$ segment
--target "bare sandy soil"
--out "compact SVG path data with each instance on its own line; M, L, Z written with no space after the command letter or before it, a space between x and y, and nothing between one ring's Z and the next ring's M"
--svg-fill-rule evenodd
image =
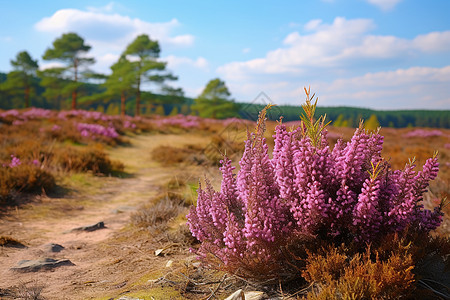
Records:
M155 256L153 251L161 246L145 232L137 233L129 229L130 215L145 203L150 203L152 198L161 192L161 187L168 182L175 172L184 172L180 169L163 167L151 160L151 149L159 145L176 145L180 143L203 144L207 143L206 137L183 135L183 141L176 135L142 135L130 138L131 146L119 147L110 150L110 158L122 161L125 165L125 171L131 175L126 178L82 176L69 185L70 192L63 197L40 197L31 203L12 210L0 217L0 236L9 236L23 243L27 248L0 247L0 299L12 299L21 289L23 293L32 294L32 290L41 290L40 295L43 299L116 299L123 295L140 289L153 278L158 278L161 269L165 268L169 259L173 261L182 260L190 256L186 249L171 253L171 257ZM23 273L11 270L22 260L34 260L40 258L68 259L75 265L71 266L61 266L54 269ZM74 228L93 224L103 221L106 228L90 232L68 232ZM50 242L61 245L65 248L60 252L51 252L46 247ZM167 294L160 299L176 297Z

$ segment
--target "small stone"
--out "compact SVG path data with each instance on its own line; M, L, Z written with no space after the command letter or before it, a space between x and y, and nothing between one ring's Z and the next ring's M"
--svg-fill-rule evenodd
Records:
M236 291L225 299L226 300L245 300L245 296L243 291L244 290L240 289Z
M51 244L46 244L44 247L45 250L49 252L59 252L63 250L64 249L66 249L61 245L53 243L49 243Z
M161 249L159 249L155 250L154 254L156 255L154 256L158 256L165 250L163 248Z
M44 259L34 260L23 260L19 261L16 267L11 268L12 271L23 272L34 272L39 271L43 269L47 270L62 266L74 266L74 265L70 260L66 259L57 260L49 258L42 258Z
M264 295L265 295L264 292L256 291L249 291L244 293L245 299L246 300L259 300L263 299Z
M170 260L168 261L167 262L165 267L167 268L170 268L172 266L173 262L174 261Z
M90 232L95 231L101 229L107 228L104 223L103 221L97 223L96 224L75 228L69 231L70 232L83 231Z

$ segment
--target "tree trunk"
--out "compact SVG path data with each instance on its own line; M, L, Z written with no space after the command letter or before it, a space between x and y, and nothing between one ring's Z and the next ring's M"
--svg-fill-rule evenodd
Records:
M75 88L72 92L72 103L71 108L73 110L75 110L77 105L77 87L75 87ZM78 71L77 66L78 62L76 58L75 57L74 64L74 80L76 84L78 80Z
M125 93L123 90L121 93L121 112L120 112L122 117L126 116L125 115Z
M30 87L28 86L26 86L25 91L25 108L28 108L30 105L29 101L30 93Z
M140 114L140 107L141 93L140 89L141 77L142 61L142 57L140 62L139 60L139 68L137 80L137 84L136 99L136 109L135 116L139 116Z
M72 102L71 109L74 110L76 109L77 95L77 93L76 88L72 93Z
M141 94L139 88L136 95L136 109L135 116L139 116L140 114L140 104Z

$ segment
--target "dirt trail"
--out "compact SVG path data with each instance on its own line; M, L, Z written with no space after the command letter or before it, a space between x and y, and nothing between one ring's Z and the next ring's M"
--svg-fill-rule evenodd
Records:
M110 150L110 158L122 161L125 166L125 171L131 175L129 178L115 178L111 177L91 178L93 182L91 187L73 193L63 198L51 198L43 197L36 203L26 206L0 218L0 236L10 236L28 245L24 249L5 247L0 249L0 292L21 284L43 286L42 295L47 299L92 299L105 295L109 295L125 286L139 275L158 267L151 264L155 259L151 252L152 246L142 239L120 242L117 237L129 222L130 214L157 194L160 186L168 181L173 176L168 169L160 166L150 159L151 149L159 145L173 145L191 143L205 143L205 137L184 135L182 139L177 135L142 135L130 138L131 146L119 147ZM58 267L52 270L27 273L19 273L9 270L21 260L34 260L40 258L68 259L75 265ZM90 232L67 232L74 228L93 224L104 221L106 228ZM66 248L60 252L52 253L44 248L50 243L60 244Z

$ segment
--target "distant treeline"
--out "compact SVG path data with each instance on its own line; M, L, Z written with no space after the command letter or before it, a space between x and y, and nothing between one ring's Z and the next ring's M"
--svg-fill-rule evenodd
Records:
M398 128L409 127L423 127L450 128L450 110L397 110L387 111L350 107L317 107L316 115L326 114L329 121L336 126L349 127L357 127L360 119L368 120L371 116L375 116L381 126ZM191 107L194 103L194 98L155 94L143 91L142 96L142 114L156 114L163 115L188 114L192 113ZM104 89L100 84L88 83L78 90L80 95L78 108L88 110L95 110L105 112L109 114L118 114L120 107L120 97L105 97ZM37 84L30 105L48 109L70 109L70 102L65 99L45 96L45 89ZM298 121L302 110L300 106L280 105L272 108L267 115L270 120L277 120L283 115L283 121ZM8 93L4 93L0 92L0 109L23 108L23 100L21 96ZM238 103L239 107L238 115L242 118L256 120L259 112L265 105L260 104ZM126 111L128 115L133 115L135 110L135 100L133 95L126 100ZM0 84L6 80L7 74L0 72Z
M450 110L376 110L352 107L317 107L316 111L316 115L322 115L326 114L327 120L340 127L356 127L361 119L365 120L369 120L371 116L375 116L381 127L392 127L396 128L413 127L423 127L450 128ZM298 121L302 110L300 106L281 105L273 107L267 116L272 120L277 120L283 115L283 121ZM240 114L243 118L248 118L252 119L256 118L258 113L264 106L256 104L245 104L241 107Z

